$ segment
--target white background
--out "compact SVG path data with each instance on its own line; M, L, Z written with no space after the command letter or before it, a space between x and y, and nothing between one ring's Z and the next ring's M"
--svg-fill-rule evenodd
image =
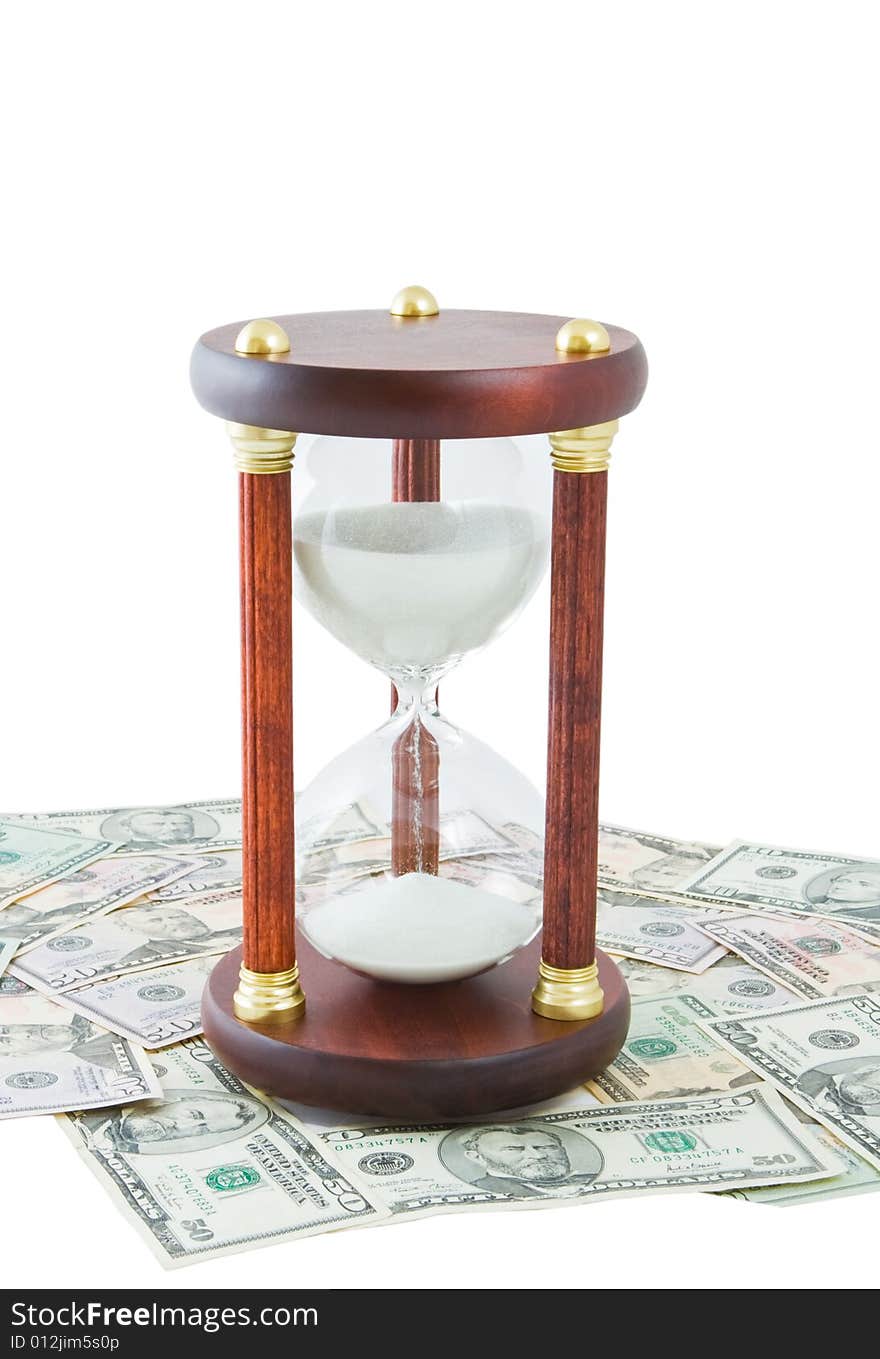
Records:
M875 49L871 5L646 3L243 4L153 2L149 7L85 2L10 8L3 32L3 452L0 461L3 722L0 808L37 810L222 796L238 791L236 490L227 439L189 394L187 356L199 332L234 318L319 308L385 306L401 284L425 282L444 304L594 315L637 330L652 364L647 396L617 437L611 470L602 803L605 819L719 843L738 836L877 856L877 270ZM695 1196L616 1202L575 1210L449 1218L326 1237L164 1274L49 1121L27 1120L0 1131L7 1285L256 1285L670 1288L864 1286L875 1197L783 1210ZM541 781L544 757L546 591L512 630L443 685L444 709ZM388 686L301 616L295 640L298 784L384 716Z

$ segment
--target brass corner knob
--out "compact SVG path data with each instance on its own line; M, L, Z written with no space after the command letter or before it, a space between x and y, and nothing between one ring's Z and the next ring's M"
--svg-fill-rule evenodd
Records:
M584 318L575 318L565 323L556 334L555 347L558 352L569 354L583 354L607 352L611 349L610 337L605 327L599 322Z
M248 322L240 331L235 342L235 352L242 355L250 355L263 356L290 352L290 340L284 329L276 322L270 319L258 319Z
M439 306L433 294L426 288L416 285L411 285L400 290L393 299L390 310L391 316L406 317L422 317L439 315Z

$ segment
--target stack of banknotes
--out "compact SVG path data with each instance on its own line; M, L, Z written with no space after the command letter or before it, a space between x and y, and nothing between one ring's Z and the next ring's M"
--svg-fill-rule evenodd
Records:
M782 1205L874 1190L880 1186L880 861L736 842L723 849L604 824L600 829L599 944L618 961L633 999L631 1028L619 1057L587 1086L544 1105L477 1122L412 1127L277 1103L246 1087L220 1063L201 1036L199 1003L207 972L241 937L241 814L237 799L174 806L2 816L0 835L0 1118L54 1113L81 1156L165 1265L175 1266L314 1233L398 1218L482 1209L533 1208L634 1193L706 1191ZM492 824L474 810L442 817L440 873L522 901L541 901L541 836L524 826ZM367 807L353 804L328 825L299 827L299 909L390 870L390 829Z

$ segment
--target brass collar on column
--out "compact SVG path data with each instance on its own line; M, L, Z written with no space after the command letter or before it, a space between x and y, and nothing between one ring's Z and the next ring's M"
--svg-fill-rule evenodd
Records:
M598 967L595 962L584 968L572 969L559 969L548 964L541 958L539 965L539 978L532 994L532 1008L535 1013L551 1019L569 1021L592 1018L602 1013L604 1002L604 993L598 981Z
M298 435L295 433L229 422L226 428L233 445L235 465L239 472L251 474L274 474L288 472L292 469L294 458L293 451Z
M261 1023L274 1023L287 1022L301 1015L305 1005L305 997L300 985L297 966L276 973L264 973L253 971L241 964L239 982L233 998L234 1012L237 1018L248 1022Z
M552 462L555 469L562 472L587 473L606 471L609 465L611 444L620 426L617 419L597 425L553 433L549 435Z

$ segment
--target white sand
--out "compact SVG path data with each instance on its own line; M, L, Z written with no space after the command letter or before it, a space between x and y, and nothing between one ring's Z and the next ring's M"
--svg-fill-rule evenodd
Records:
M377 979L407 983L435 983L472 976L505 959L535 935L538 922L537 909L459 882L422 873L413 873L394 878L383 878L358 892L327 900L301 917L301 926L313 945L323 954Z
M386 503L301 514L294 523L294 549L300 598L319 621L350 649L387 672L397 669L431 670L486 643L506 625L533 593L543 573L548 550L545 520L530 510L497 503L442 502Z

